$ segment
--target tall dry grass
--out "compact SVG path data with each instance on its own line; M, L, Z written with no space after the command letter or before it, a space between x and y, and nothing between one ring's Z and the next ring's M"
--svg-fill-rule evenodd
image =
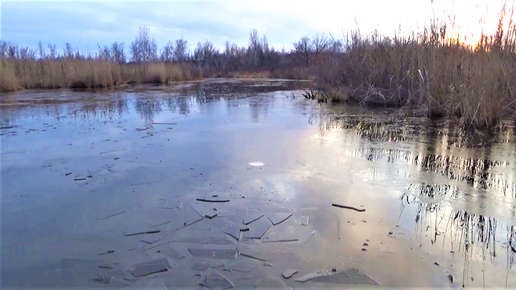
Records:
M115 87L127 83L159 83L167 84L171 82L195 79L202 77L188 64L159 63L125 64L99 59L13 59L0 59L0 91L13 91L18 89L45 88L104 88Z
M323 92L319 97L320 101L330 99L336 101L343 100L357 102L364 104L380 104L402 106L424 111L429 116L457 116L465 127L490 128L497 124L503 114L514 113L516 98L516 30L514 23L511 18L508 26L504 26L501 18L498 30L492 35L483 35L480 42L474 47L464 45L460 38L448 39L445 26L439 27L433 26L418 34L414 33L409 36L384 37L376 33L369 35L363 35L358 32L352 33L351 42L344 55L334 60L334 64L330 69L320 70L318 81Z
M50 59L35 60L33 59L4 60L2 62L13 69L7 71L11 79L16 79L17 88L51 88L74 87L94 88L99 87L112 87L121 84L120 67L117 63L99 60L85 60L63 59L56 60ZM13 90L13 88L2 88L4 90ZM2 80L1 84L5 83Z
M18 84L13 65L9 62L4 60L0 60L0 91L13 91L17 89L18 88Z
M152 62L150 63L142 63L126 64L122 65L121 72L123 79L130 83L145 83L168 84L172 82L183 81L202 78L202 76L198 70L194 69L191 65L185 64L176 64L164 62Z

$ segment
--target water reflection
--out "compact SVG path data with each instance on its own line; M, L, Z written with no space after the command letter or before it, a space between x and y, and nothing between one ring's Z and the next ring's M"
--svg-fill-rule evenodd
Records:
M297 215L310 216L310 226L297 228L301 238L317 232L298 255L300 262L295 264L308 273L309 267L333 267L352 258L372 269L396 277L389 283L399 286L414 278L384 269L375 262L397 262L415 270L425 271L426 261L408 251L406 246L423 249L419 253L431 252L444 260L452 254L464 260L462 283L468 285L470 265L480 262L496 272L500 257L506 260L505 268L512 269L514 262L515 173L513 144L507 143L478 148L458 148L454 144L456 129L448 122L414 118L401 120L390 116L392 112L380 110L364 111L360 108L348 108L341 112L303 100L290 100L291 94L266 94L270 91L293 89L297 86L279 82L262 87L258 82L201 83L192 81L173 88L153 87L106 93L80 92L58 94L52 104L52 94L47 92L27 92L16 99L1 100L3 134L29 129L42 130L57 128L56 133L37 135L29 133L21 138L1 138L12 146L3 152L4 186L14 192L21 191L23 195L9 195L10 222L3 224L9 226L11 236L4 245L19 249L31 249L31 256L22 250L4 251L12 263L24 264L49 254L40 248L55 249L53 231L66 233L72 228L80 233L66 239L66 253L56 253L53 257L72 256L77 248L77 237L88 242L83 236L90 227L77 226L86 222L85 215L91 215L91 230L96 236L98 209L104 209L106 216L119 212L144 213L136 204L146 205L150 216L131 215L132 219L119 219L123 225L158 224L163 215L155 206L173 196L214 194L231 195L231 204L255 206L260 199L276 210L291 210ZM344 211L337 211L349 222L337 223L327 208L335 199L367 207L367 211L360 216ZM406 232L402 234L395 230L389 238L387 227L395 228L397 213L391 218L385 208L397 210L399 203L402 209L398 220L405 231L405 221L416 234L415 241ZM343 136L335 146L305 141L318 134L326 137ZM20 211L43 200L43 196L53 197L48 208ZM119 238L121 226L112 219L108 231L101 233ZM262 169L245 168L249 161L259 161L267 164ZM38 224L38 230L19 233L18 226ZM36 248L31 241L46 235L49 242ZM179 126L151 126L155 122L174 122L181 118ZM366 239L371 239L369 251L362 251L360 247ZM368 200L353 192L368 191L373 198ZM373 174L373 181L361 178L359 171ZM96 244L104 252L107 242ZM45 192L27 198L26 193ZM34 182L23 184L28 175ZM91 245L94 256L101 252ZM290 248L278 244L274 250ZM428 272L443 274L433 267ZM74 181L75 177L86 177L84 181ZM295 213L297 204L305 210ZM321 254L318 249L325 249L329 254ZM218 218L206 222L220 222Z
M349 140L349 133L343 133L346 156L370 161L375 170L392 170L382 164L397 164L407 166L408 176L399 176L407 182L407 186L403 186L400 201L401 210L399 220L411 217L416 240L419 246L424 248L428 242L434 247L440 247L442 253L462 257L461 274L463 287L474 283L471 263L497 264L496 259L501 257L505 260L506 278L513 269L516 252L515 218L516 214L516 167L514 163L516 148L513 121L507 121L496 131L489 134L484 133L466 134L450 120L429 120L425 118L399 118L394 112L386 110L377 110L373 113L357 108L333 108L329 111L310 115L308 123L319 127L320 138L325 138L337 131L349 132L362 137L359 145ZM396 237L398 231L393 231L392 237ZM509 279L505 279L506 287Z
M516 159L516 142L505 142L505 147L499 148L496 142L502 140L514 140L514 131L505 122L505 131L501 130L490 139L473 148L463 147L466 139L472 140L478 137L465 136L459 127L454 124L449 120L430 120L426 118L405 118L393 117L393 111L363 112L358 108L346 111L337 113L312 114L309 118L309 123L318 126L321 136L332 130L351 130L365 139L381 145L394 144L402 144L402 146L388 146L382 147L371 145L350 149L346 152L349 157L360 157L373 162L403 163L416 166L427 172L434 172L453 180L464 182L477 189L492 189L505 196L516 197L516 182L515 165L509 162ZM507 169L498 169L505 166Z
M336 106L329 108L322 113L314 113L309 118L309 123L314 124L318 124L320 131L325 131L335 129L352 129L356 134L369 140L388 141L420 141L421 136L438 138L440 143L447 146L460 147L475 148L490 146L501 143L512 143L516 142L515 120L505 120L497 127L488 132L482 131L466 131L455 122L450 119L431 119L419 117L408 117L400 115L398 110L394 109L369 109L342 107Z
M286 91L305 88L310 85L306 82L280 81L273 81L271 86L271 81L263 80L253 81L231 80L215 80L202 82L193 82L170 87L150 87L146 86L134 88L119 92L102 91L83 91L75 92L67 90L62 90L57 94L53 91L28 91L5 95L0 100L0 110L2 114L1 127L13 126L18 118L53 117L57 119L67 115L77 118L89 119L98 117L108 119L119 118L128 113L131 105L145 122L150 123L165 107L173 113L177 112L182 115L189 115L193 108L209 102L215 102L254 97L259 94L284 90ZM250 105L253 120L258 122L259 112L267 111L268 105L263 106L262 100L250 100ZM230 109L231 104L227 103Z
M142 119L144 119L147 124L152 123L154 117L158 115L161 111L162 106L162 102L161 100L149 99L144 99L140 98L135 101L135 111L140 115Z
M402 212L409 205L415 205L416 216L414 232L421 247L425 234L429 236L432 245L441 245L443 253L449 252L455 255L460 255L464 261L462 268L462 286L468 285L471 278L469 271L471 261L479 261L484 264L488 261L493 262L497 256L505 256L507 272L513 267L516 256L516 228L511 225L505 225L497 219L493 217L471 213L465 210L459 210L451 208L442 202L424 202L434 199L443 193L451 192L451 196L458 196L456 188L444 186L445 191L435 191L433 187L421 186L416 195L408 194L403 194L401 198Z
M170 111L174 113L177 112L182 115L188 115L190 112L190 108L192 105L192 99L188 97L184 97L180 96L182 97L170 98L167 101L167 105ZM198 98L197 101L199 102Z
M410 192L421 199L421 197L427 197L432 200L424 200L427 201L438 200L444 197L449 198L456 198L461 196L461 193L458 187L452 185L446 184L437 184L415 183L411 183L408 187L409 192Z
M120 92L116 94L112 94L114 96L107 101L103 102L84 102L77 105L77 108L72 109L72 116L77 119L94 119L99 118L106 119L121 118L125 114L129 113L129 107L128 100L123 97ZM56 115L56 112L55 112L49 116ZM61 115L58 112L57 115Z

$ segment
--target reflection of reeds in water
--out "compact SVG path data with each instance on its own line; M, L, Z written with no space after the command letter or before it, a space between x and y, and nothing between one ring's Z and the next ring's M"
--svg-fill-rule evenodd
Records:
M188 96L177 96L179 97L168 98L166 101L168 107L171 112L177 112L182 115L186 115L190 113L190 109L193 105L193 101L192 97Z
M494 128L490 131L471 131L465 129L449 119L431 120L419 117L408 117L398 112L386 112L379 114L369 112L364 114L340 113L335 113L313 114L309 117L309 123L314 124L318 122L319 130L322 132L335 129L348 129L353 130L356 134L369 140L392 141L398 142L407 141L418 140L420 136L430 136L437 139L438 143L452 145L456 147L481 147L499 143L512 142L516 140L514 119L500 120L499 126Z
M409 191L414 193L418 193L418 196L423 196L429 198L435 198L441 196L450 197L455 198L460 196L460 190L456 187L451 185L445 184L433 184L417 183L413 183L408 186Z
M516 196L516 186L504 178L497 174L490 172L491 169L497 166L508 166L509 162L496 161L485 159L467 158L455 156L443 155L432 155L420 155L411 157L408 162L418 166L428 171L436 172L453 180L463 181L476 188L485 189L494 189L503 194L503 195Z
M415 154L411 151L405 150L369 147L348 151L347 154L351 157L361 157L373 162L387 162L394 163L398 162L405 163L417 166L424 170L437 173L447 177L452 180L463 181L476 188L483 189L493 189L499 192L505 196L516 196L516 185L498 174L490 172L494 167L501 166L508 166L508 162L476 158L468 158L456 156L431 154L423 155Z
M69 114L74 118L95 118L100 117L108 119L115 117L121 117L132 109L149 125L153 120L157 116L166 108L171 112L186 115L190 113L193 107L207 103L225 100L234 100L249 97L254 97L260 93L272 92L282 89L295 88L303 84L297 83L281 82L275 86L258 85L252 81L224 83L207 83L197 82L186 86L172 87L165 91L160 87L149 86L137 87L129 92L113 91L70 91L66 90L60 91L60 97L56 98L50 92L48 96L38 96L33 98L31 94L24 96L26 98L5 98L0 101L0 110L9 108L9 114L4 114L1 126L10 126L16 122L18 116L26 114L33 116L51 116L59 118L64 114ZM250 99L251 114L256 115L258 111L263 111L269 108L262 104L263 98L255 101ZM239 104L227 102L228 109ZM273 98L266 98L267 103L273 102ZM133 100L132 95L142 93ZM46 105L34 107L35 104Z
M364 115L343 113L335 113L333 114L312 114L308 120L309 124L318 125L322 135L333 129L351 129L360 136L375 141L393 141L397 142L412 141L417 143L416 148L410 150L390 149L379 147L366 147L346 152L351 157L360 157L375 162L399 162L406 163L420 167L425 171L434 172L453 180L462 181L478 189L492 189L503 195L516 197L516 186L508 169L505 176L500 175L492 169L499 166L509 166L509 162L490 159L493 144L500 142L509 142L515 138L513 127L507 122L496 135L486 135L467 133L468 138L461 137L463 131L455 125L449 122L433 122L427 119L417 118L406 119L394 118L390 115L376 115L369 113ZM454 149L484 137L492 137L481 144L488 145L478 148L461 148L467 155L455 155L450 145L456 145ZM424 145L422 150L419 145Z
M108 119L116 118L120 118L123 114L129 112L128 101L118 94L116 96L112 97L105 101L92 102L88 102L80 103L77 109L73 110L72 114L74 118L94 118L98 117Z
M357 135L370 140L395 141L397 142L413 140L417 136L428 132L428 125L424 122L411 122L410 118L389 118L384 116L380 118L372 113L363 115L323 114L325 115L313 114L309 117L309 124L318 123L319 129L322 133L334 129L352 129Z
M163 103L161 100L157 99L147 99L139 98L135 101L135 105L134 107L136 112L139 113L142 118L143 119L148 123L152 123L153 118L159 114L162 110L162 107Z
M502 222L493 217L470 213L464 210L453 209L441 202L429 203L422 202L416 197L434 198L441 195L450 196L446 191L440 192L437 190L425 190L429 187L422 186L420 191L415 195L404 194L401 198L402 214L404 209L410 204L417 204L416 209L415 229L418 241L421 245L424 236L424 232L431 233L430 238L431 244L437 244L438 240L442 238L442 247L444 252L446 242L448 242L453 252L461 254L464 260L462 272L462 282L463 286L467 286L471 277L469 273L471 261L479 261L484 264L493 261L502 253L496 252L500 249L505 248L506 262L506 267L509 271L514 264L516 256L516 229L512 226L502 226ZM497 245L497 236L506 235L505 241L501 245ZM443 189L450 189L448 186Z

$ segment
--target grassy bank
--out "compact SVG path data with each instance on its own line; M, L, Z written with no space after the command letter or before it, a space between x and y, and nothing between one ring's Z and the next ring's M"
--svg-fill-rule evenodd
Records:
M321 92L306 97L314 97L322 101L345 101L363 104L388 105L404 107L406 113L411 111L425 114L430 117L451 116L460 118L461 124L466 127L491 128L497 124L502 115L514 114L516 99L516 30L511 18L508 29L503 30L501 25L493 35L484 35L479 43L473 47L464 45L459 38L451 39L447 36L445 27L432 27L419 34L403 37L385 37L375 34L365 36L357 32L352 34L351 43L343 56L334 59L331 69L319 69L318 82Z
M115 62L97 59L90 60L84 59L44 59L40 60L30 59L25 60L21 59L10 60L6 59L0 59L0 91L12 91L21 89L42 88L106 88L119 86L128 83L159 83L167 84L174 81L181 81L201 78L201 74L190 65L185 65L162 62L134 64L120 64Z

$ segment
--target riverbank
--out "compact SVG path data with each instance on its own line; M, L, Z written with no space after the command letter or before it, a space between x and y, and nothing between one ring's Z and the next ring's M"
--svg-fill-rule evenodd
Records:
M485 36L478 45L474 47L465 45L459 38L455 39L449 38L443 30L433 29L406 37L386 37L375 34L365 36L357 32L353 33L351 44L344 55L333 60L334 64L331 70L319 69L318 84L320 92L306 96L324 102L346 102L362 104L402 107L430 117L457 117L464 128L489 129L499 124L501 118L514 116L516 108L516 42L514 25L507 31L499 31L492 37Z

